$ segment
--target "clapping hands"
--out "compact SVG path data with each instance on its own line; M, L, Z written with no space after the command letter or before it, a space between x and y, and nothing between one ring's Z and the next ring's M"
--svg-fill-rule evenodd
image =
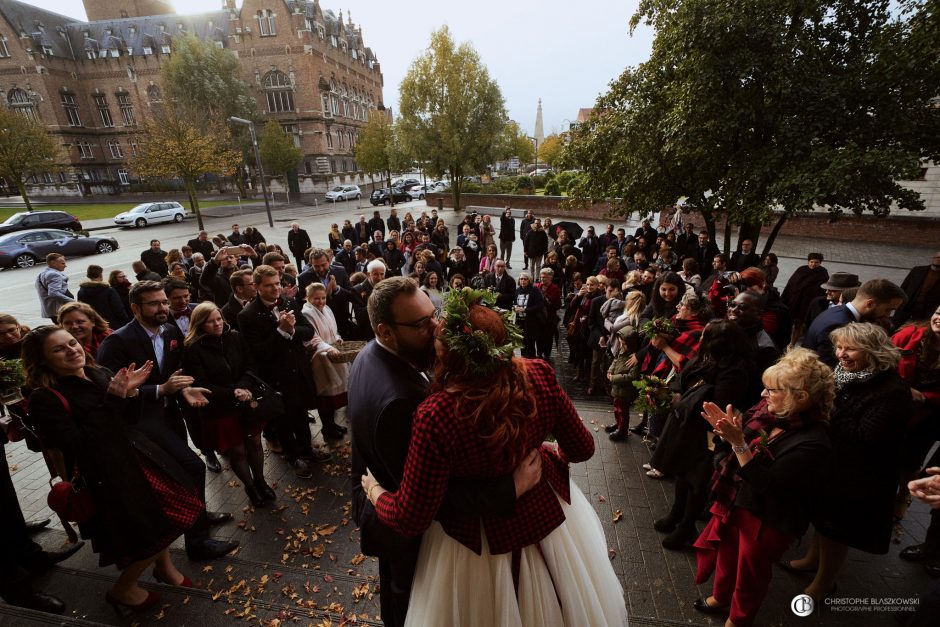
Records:
M136 364L132 362L129 366L120 369L114 376L110 382L107 389L107 393L117 396L121 398L125 398L133 392L137 390L148 378L153 368L153 362L148 359L139 369L135 369Z

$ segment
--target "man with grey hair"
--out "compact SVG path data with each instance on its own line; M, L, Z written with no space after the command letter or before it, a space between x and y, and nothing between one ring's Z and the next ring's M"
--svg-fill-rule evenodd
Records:
M352 288L352 301L358 340L372 340L375 336L369 317L368 304L369 298L374 288L385 278L386 266L382 259L373 259L366 267L367 279Z
M313 245L308 234L305 230L301 229L299 223L293 222L291 225L291 229L288 233L288 247L295 259L298 271L302 270L304 266L303 260L305 251Z

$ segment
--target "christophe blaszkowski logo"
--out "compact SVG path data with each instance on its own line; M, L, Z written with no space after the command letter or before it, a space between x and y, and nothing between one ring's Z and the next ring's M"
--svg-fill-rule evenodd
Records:
M793 598L790 605L791 609L796 616L801 617L807 617L813 613L815 606L813 598L805 594L800 594Z

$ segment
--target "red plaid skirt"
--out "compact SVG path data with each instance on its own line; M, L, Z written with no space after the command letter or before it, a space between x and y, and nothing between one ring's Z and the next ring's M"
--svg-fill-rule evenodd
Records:
M122 570L134 562L153 556L167 547L177 538L193 525L203 510L205 506L197 494L183 487L143 456L138 456L141 468L151 487L154 496L162 509L170 529L162 538L132 555L122 556L115 556L114 561L118 569Z

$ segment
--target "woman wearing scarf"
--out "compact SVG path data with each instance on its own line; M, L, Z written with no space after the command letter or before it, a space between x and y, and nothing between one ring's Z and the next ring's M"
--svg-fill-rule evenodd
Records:
M646 346L636 353L636 363L640 365L639 372L644 375L653 376L666 380L673 368L678 373L695 355L698 349L702 332L711 317L709 305L706 299L692 291L688 291L679 299L675 314L670 319L676 335L655 335ZM648 424L651 438L658 438L662 431L666 415L658 413L652 415L644 414L643 421L631 430L639 435L644 435ZM659 479L664 477L663 473L651 466L646 474L652 478Z
M340 231L337 224L333 223L328 234L328 240L330 248L333 252L339 251L342 247L343 243L346 239Z
M317 344L312 363L312 368L317 391L317 407L323 426L322 433L325 439L341 439L348 429L335 423L335 411L347 405L348 364L331 362L329 356L338 352L333 344L343 341L338 332L336 320L332 312L326 305L327 296L326 289L322 283L314 282L307 287L306 300L302 312L314 329L321 342Z
M769 587L773 565L794 541L806 532L817 497L815 486L819 478L827 473L830 445L824 424L832 409L835 392L833 372L810 350L799 348L790 351L763 374L764 389L761 401L742 418L735 414L731 405L724 410L713 403L704 403L702 415L733 449L720 461L712 479L712 518L693 546L698 550L696 584L702 584L714 573L712 596L694 601L695 610L728 617L726 627L752 625Z
M835 330L830 335L838 361L835 371L836 399L830 422L830 435L832 442L832 471L827 474L819 513L814 522L817 533L809 550L803 558L783 563L790 570L809 572L816 570L816 576L804 592L819 601L833 592L836 577L846 558L849 546L875 555L888 553L893 526L893 513L900 469L905 420L911 413L911 391L896 372L900 353L882 328L870 323L852 323Z
M103 340L113 332L107 321L101 316L88 304L80 301L73 301L64 305L59 309L58 316L59 324L80 342L85 351L93 358L97 356L97 351Z

